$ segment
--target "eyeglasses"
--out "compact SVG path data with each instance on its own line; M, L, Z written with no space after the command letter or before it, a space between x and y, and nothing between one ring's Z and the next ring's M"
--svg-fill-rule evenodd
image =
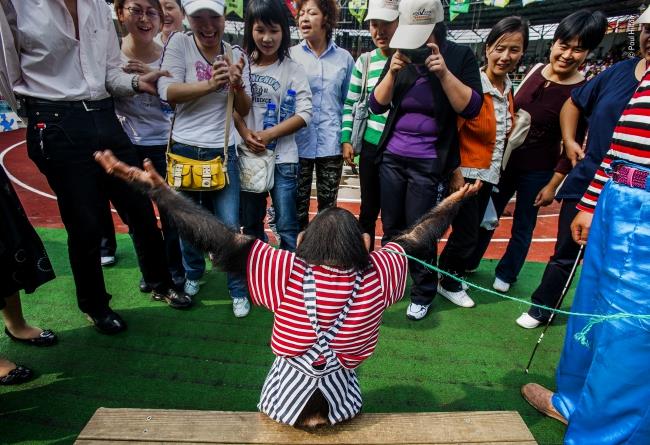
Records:
M160 17L160 15L158 11L154 9L149 9L145 11L138 7L127 7L126 10L128 10L131 15L139 19L146 15L148 19L152 20Z

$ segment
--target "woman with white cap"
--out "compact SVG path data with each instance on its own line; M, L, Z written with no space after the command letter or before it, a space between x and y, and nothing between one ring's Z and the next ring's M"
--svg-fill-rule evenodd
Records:
M170 36L163 57L162 67L172 75L157 83L161 99L177 106L171 134L170 151L175 154L197 160L209 160L224 155L224 146L228 146L227 169L229 182L223 189L207 192L199 191L185 192L189 197L202 205L210 203L216 216L233 231L239 231L239 198L240 194L239 175L235 145L235 131L232 116L226 116L228 96L234 94L234 110L243 117L248 114L251 104L251 91L247 58L243 50L236 46L231 47L222 40L225 24L225 9L223 0L183 0L183 7L187 15L192 33L188 35L177 33ZM181 237L181 247L186 274L185 292L192 297L199 292L199 281L205 270L205 254ZM233 300L233 311L236 317L245 317L250 309L245 278L240 274L228 274L227 282L230 295ZM224 141L228 131L230 140ZM226 122L230 127L226 132ZM232 59L227 55L231 51Z
M365 21L369 22L369 32L377 49L361 54L354 67L343 109L341 139L343 158L348 165L354 166L355 151L352 144L353 122L355 118L352 113L354 104L367 98L376 85L389 57L395 52L388 46L397 27L399 0L370 0ZM382 135L388 113L376 114L369 112L366 121L366 125L360 150L359 169L359 176L361 199L359 221L363 228L372 238L371 251L374 247L375 227L380 210L380 197L379 166L376 160L378 152L377 145ZM366 91L361 91L365 84Z
M459 166L460 160L457 126L458 116L469 119L478 115L482 105L482 90L478 64L470 48L447 41L443 7L439 0L401 0L399 24L389 46L398 49L384 69L379 83L369 98L370 110L377 115L389 111L385 128L378 145L382 155L380 170L381 196L381 210L384 235L381 243L386 243L416 221L439 201L450 190L457 190L464 182ZM437 276L418 264L410 264L410 271L413 282L411 289L411 303L407 310L407 317L413 320L420 320L426 315L437 290ZM428 262L435 262L437 246L433 245L429 255L422 259Z

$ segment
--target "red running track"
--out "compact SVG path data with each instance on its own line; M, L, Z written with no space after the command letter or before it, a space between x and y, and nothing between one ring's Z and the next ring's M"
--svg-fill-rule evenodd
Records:
M33 225L39 227L61 228L62 224L53 194L45 178L28 158L24 141L25 137L24 129L10 132L0 133L0 161L14 182L14 186ZM559 204L555 203L540 211L532 245L526 260L546 262L552 253L556 234L559 208ZM499 258L504 252L509 238L512 222L511 213L514 207L514 203L510 203L506 210L505 215L495 233L494 238L486 254L486 258ZM338 204L358 215L359 209L359 203L342 202ZM128 230L115 213L114 218L117 231L124 233ZM316 212L316 203L312 198L311 212ZM378 224L378 237L382 235L381 224Z

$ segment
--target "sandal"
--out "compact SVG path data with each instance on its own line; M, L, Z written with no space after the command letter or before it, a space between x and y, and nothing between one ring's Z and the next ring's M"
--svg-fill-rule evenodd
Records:
M33 376L32 370L28 368L21 365L16 365L16 368L10 371L7 375L0 377L0 385L12 385L21 384L26 382L30 380Z
M43 330L39 336L34 338L26 339L21 339L16 337L5 327L5 333L10 339L14 341L31 345L36 346L43 347L52 346L58 342L58 338L54 332L50 330Z

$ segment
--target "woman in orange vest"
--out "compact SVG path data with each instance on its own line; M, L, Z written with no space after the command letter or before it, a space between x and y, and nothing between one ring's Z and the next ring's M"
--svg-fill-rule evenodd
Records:
M481 77L483 93L483 104L479 115L472 119L459 118L458 122L461 163L460 169L466 182L482 181L483 185L478 194L464 202L452 224L453 230L440 257L440 268L462 278L466 270L467 261L473 252L478 240L479 228L488 203L492 189L499 181L503 156L509 132L513 128L514 116L514 103L512 87L508 74L515 70L528 45L529 36L528 22L520 17L512 16L503 19L494 26L487 37L485 47L487 64L481 71ZM447 276L443 276L438 287L438 293L457 305L463 307L473 307L475 303L469 296L459 282Z

